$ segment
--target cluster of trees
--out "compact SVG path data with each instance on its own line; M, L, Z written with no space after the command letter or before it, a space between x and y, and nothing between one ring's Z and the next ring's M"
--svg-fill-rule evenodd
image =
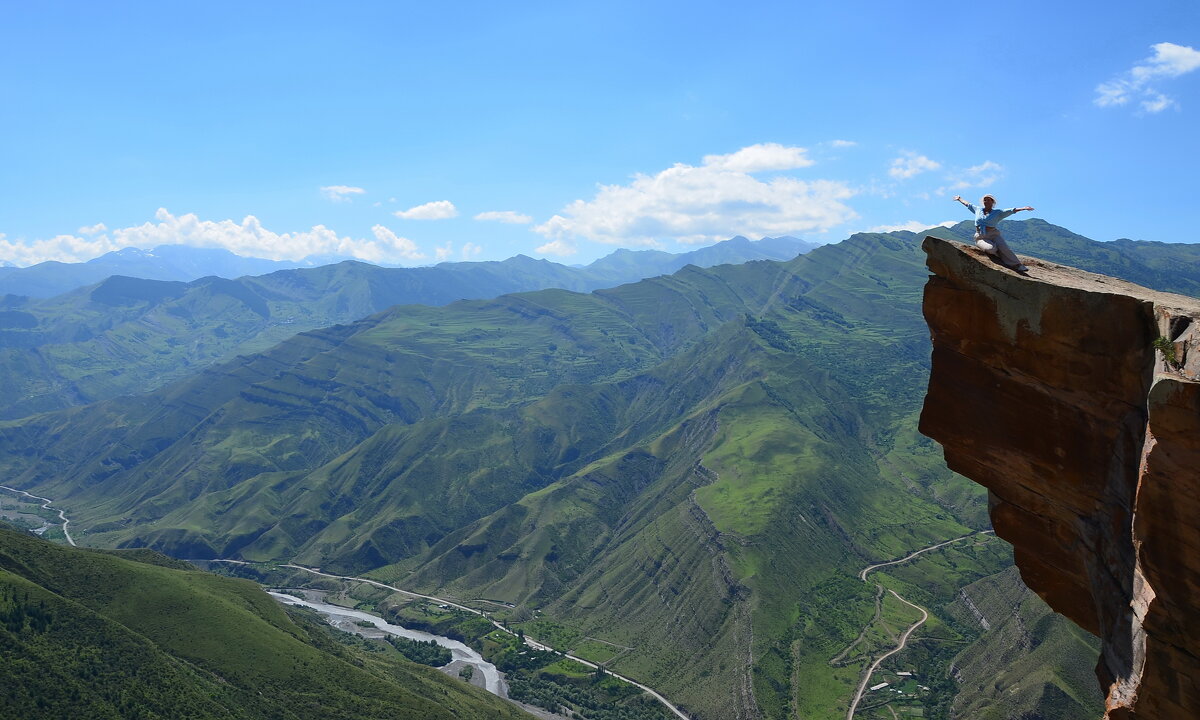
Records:
M588 720L667 720L671 717L663 706L651 698L640 694L617 701L599 685L594 683L590 686L556 682L542 675L521 674L508 676L509 694L512 699L562 714L570 714Z
M522 645L514 644L507 648L493 661L502 672L509 673L537 670L560 659L560 655L552 651L544 651L532 649Z
M434 667L441 667L450 663L452 659L452 654L450 650L440 646L434 641L421 641L395 636L387 636L387 641L408 659L414 662Z
M19 598L16 591L12 586L0 586L0 622L9 632L18 633L28 628L35 633L43 633L48 629L53 619L53 615L47 608L44 600L39 601L35 604L30 601L28 591Z

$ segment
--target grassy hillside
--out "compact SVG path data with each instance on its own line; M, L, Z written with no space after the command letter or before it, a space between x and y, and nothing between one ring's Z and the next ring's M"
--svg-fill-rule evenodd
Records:
M506 702L393 654L360 652L337 643L326 627L290 613L250 582L210 575L155 554L137 553L108 554L64 547L0 528L0 673L4 675L5 716L36 718L80 717L97 718L506 718L529 717Z
M954 717L987 720L1000 720L1012 716L1005 711L1014 704L1030 708L1040 717L1062 720L1092 720L1103 715L1103 700L1090 658L1098 651L1098 641L1049 608L1043 601L1025 587L1015 567L1000 574L966 586L949 610L964 623L986 627L981 639L955 658L954 673L962 688L954 702Z
M586 295L552 291L432 308L398 308L349 326L314 332L153 394L29 419L0 430L11 468L70 508L86 542L114 545L148 544L181 556L292 559L346 571L371 571L418 587L532 605L599 638L638 647L616 667L656 684L708 717L780 715L811 691L793 680L796 669L822 666L800 650L826 635L848 642L872 598L852 577L858 566L977 527L985 518L981 498L935 468L913 480L877 459L908 452L926 354L919 305L922 256L913 242L867 234L787 263L753 263L678 274Z
M876 591L856 576L863 567L987 526L983 489L944 470L938 448L914 432L927 372L928 338L919 305L926 273L917 235L859 235L787 262L700 268L585 295L555 290L431 307L398 307L351 324L308 333L152 393L0 424L0 473L66 507L84 543L112 546L149 545L179 556L298 561L347 573L368 573L419 590L512 603L511 619L632 648L611 661L615 668L659 687L703 718L834 717L844 712L869 652L843 653L874 622ZM946 669L959 648L980 638L945 610L959 588L1002 571L1010 563L1003 553L959 551L955 564L924 563L921 578L887 572L897 591L925 600L936 618L913 642L929 666ZM914 700L928 717L948 716L953 683ZM881 612L897 624L906 610L884 603ZM1019 250L1039 255L1032 235ZM888 633L869 631L878 646Z

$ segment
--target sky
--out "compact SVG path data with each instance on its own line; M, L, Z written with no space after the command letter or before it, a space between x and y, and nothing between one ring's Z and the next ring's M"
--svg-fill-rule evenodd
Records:
M45 260L82 261L114 249L180 243L275 259L344 256L397 265L506 258L519 253L566 263L587 263L620 247L685 251L731 237L794 236L824 244L863 231L924 228L970 217L952 198L995 194L1001 207L1033 205L1036 216L1097 240L1200 241L1194 210L1200 129L1200 4L1192 0L955 3L854 0L839 2L521 2L513 3L305 2L72 2L0 0L0 263L24 266Z

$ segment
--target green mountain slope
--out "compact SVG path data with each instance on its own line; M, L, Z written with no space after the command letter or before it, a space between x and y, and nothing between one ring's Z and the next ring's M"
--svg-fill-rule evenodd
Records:
M0 431L10 469L73 509L90 542L115 545L149 544L182 556L298 559L341 570L383 569L410 584L532 605L601 637L639 647L617 667L656 683L709 718L781 713L804 692L791 681L797 648L819 635L856 633L856 604L871 604L870 593L852 582L853 567L965 531L984 517L980 496L945 491L955 481L943 472L911 483L878 467L899 425L915 416L925 355L919 300L922 257L913 243L866 234L788 262L696 269L588 295L551 291L431 308L398 308L349 326L304 334L277 347L147 396L117 400L12 424Z
M963 651L955 660L955 672L963 689L954 700L954 717L999 720L1012 716L1005 709L1014 704L1032 708L1037 716L1065 720L1092 720L1103 715L1103 702L1090 658L1099 650L1096 639L1050 609L1022 583L1015 567L996 576L983 579L964 588L952 609L963 622L986 624L986 629L980 641Z
M349 325L311 332L152 393L0 424L0 473L65 505L84 542L113 546L149 544L177 556L293 560L347 573L369 572L405 587L511 603L513 622L531 618L629 648L613 667L662 689L703 718L843 716L867 658L834 661L873 621L875 590L856 575L864 567L987 526L983 490L945 470L937 448L914 432L928 363L928 338L919 303L926 274L915 234L859 235L790 261L697 269L585 295L556 290L430 307L398 307ZM918 633L930 668L947 669L958 649L980 637L945 610L959 588L1005 569L1008 558L983 552L921 566L922 577L888 573L897 590L923 598L938 621ZM948 712L953 687L921 699L930 718ZM899 622L904 608L888 605L884 614ZM1019 251L1038 255L1033 237Z
M81 717L98 718L508 718L528 717L510 704L432 670L390 655L365 653L340 645L322 625L289 613L252 583L202 573L159 556L106 554L63 547L0 528L0 673L4 675L5 716L37 718Z
M810 246L792 238L765 239L758 242L738 238L680 255L653 251L623 255L621 250L584 268L573 268L520 255L502 262L459 262L421 268L387 268L351 261L315 268L288 270L232 280L213 276L185 283L117 276L60 296L42 300L13 296L0 297L0 371L14 381L0 385L0 418L13 418L153 389L236 355L261 351L298 332L353 321L397 304L443 305L463 298L486 298L514 292L554 287L585 291L673 272L691 263L703 266L752 260L790 258Z

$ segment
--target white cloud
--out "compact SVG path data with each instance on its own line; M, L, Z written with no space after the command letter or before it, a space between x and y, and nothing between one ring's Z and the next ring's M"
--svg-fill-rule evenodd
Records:
M444 261L453 254L453 244L448 242L444 245L435 248L435 257L438 262Z
M487 211L475 215L474 219L478 221L493 221L514 224L524 224L531 223L533 219L531 216L513 211Z
M364 188L342 185L333 185L329 186L324 186L319 189L322 195L327 199L334 202L350 202L353 195L360 195L366 192Z
M856 217L856 213L843 202L855 194L845 182L829 180L804 181L781 175L764 182L748 174L753 170L773 169L800 162L803 155L779 151L801 150L779 146L757 145L729 155L708 156L700 167L679 163L654 175L636 175L628 185L601 185L592 200L577 200L533 230L553 241L538 248L539 253L566 255L576 251L571 240L582 238L609 244L656 245L660 239L671 238L684 243L710 243L738 235L761 237L823 231Z
M1127 71L1096 87L1096 96L1093 101L1097 106L1106 107L1126 105L1134 97L1141 97L1140 107L1147 112L1156 113L1176 105L1174 100L1160 91L1157 86L1160 81L1180 76L1200 68L1200 52L1191 47L1164 42L1152 45L1153 54Z
M398 236L387 227L377 224L372 227L372 232L380 244L389 249L392 257L398 257L408 260L419 260L427 257L424 253L420 252L415 243L409 239Z
M839 148L845 148L857 146L857 142L853 141L843 140L839 139L835 139L829 143L832 147Z
M536 248L535 253L554 255L564 257L572 255L577 252L576 246L568 240L561 238L551 241Z
M461 249L461 257L466 260L479 256L484 248L472 242L466 242Z
M955 225L956 221L945 221L940 223L932 224L913 220L905 223L890 225L880 225L869 228L864 232L875 233L885 233L899 231L905 231L917 233L935 227L951 227Z
M0 233L0 257L18 267L24 267L51 260L66 262L74 262L90 259L122 247L106 236L90 239L69 235L59 235L52 238L36 240L30 243L8 240L6 235Z
M397 211L393 213L397 218L415 220L433 220L453 218L458 215L457 209L451 201L441 200L427 203L413 207L403 211Z
M224 248L239 255L281 260L297 260L313 255L336 255L354 257L373 262L412 260L424 257L410 240L399 237L383 226L373 228L374 239L357 239L340 235L321 224L303 232L279 233L264 228L255 216L247 216L239 223L232 220L210 221L200 219L194 214L175 216L160 207L155 216L156 222L114 230L92 237L64 235L32 241L14 241L0 235L0 256L19 265L29 265L48 260L79 262L125 247L151 248L165 244L181 244L196 247Z
M1177 106L1176 101L1169 97L1160 93L1152 93L1148 99L1142 101L1141 106L1144 110L1150 113L1156 113L1173 106Z
M82 235L89 235L87 236L96 235L105 232L107 229L106 225L102 222L101 222L91 226L84 226L77 229L77 232Z
M891 177L902 180L911 178L921 173L939 169L941 164L927 157L910 151L905 151L892 161L889 173Z
M941 194L949 190L957 190L973 188L985 188L990 186L1003 176L1003 167L997 163L990 161L985 162L950 175L951 184L938 189L936 194Z
M771 170L784 170L801 168L811 166L814 162L807 157L806 148L784 146L777 143L762 143L743 148L731 154L721 155L706 155L703 160L704 166L725 170L746 173L750 173Z

